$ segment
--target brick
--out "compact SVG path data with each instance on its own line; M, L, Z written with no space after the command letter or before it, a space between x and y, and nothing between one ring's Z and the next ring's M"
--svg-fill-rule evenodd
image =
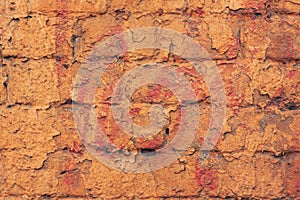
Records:
M52 12L57 12L61 10L64 10L68 13L76 13L80 12L85 13L104 13L106 10L106 0L104 0L98 1L93 3L88 1L72 0L68 1L52 0L54 1L41 0L37 0L35 1L31 1L28 6L30 11L33 12L47 13Z
M34 105L41 106L45 106L59 100L59 94L57 88L57 74L56 69L54 64L54 60L50 59L34 60L23 61L18 59L11 61L8 65L9 72L8 91L8 100L9 104L15 104L17 103Z
M20 18L15 18L8 24L6 24L6 28L4 32L2 41L3 43L2 55L5 57L13 56L15 57L40 58L44 56L48 56L55 53L55 31L54 27L47 26L47 17L38 17L34 17L24 18L18 19Z
M285 168L286 177L285 182L287 188L286 191L289 197L292 198L296 199L300 197L300 184L299 180L300 166L300 157L298 153L293 153L295 154L288 155L286 161L287 162Z

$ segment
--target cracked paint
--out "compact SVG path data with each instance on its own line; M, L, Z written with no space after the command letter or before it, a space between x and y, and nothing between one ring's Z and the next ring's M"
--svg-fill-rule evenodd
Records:
M2 0L0 4L0 141L0 198L7 199L181 199L300 199L299 175L300 171L299 160L300 156L299 127L300 122L299 23L300 3L296 0L271 1L267 0L253 1L249 0L235 1L231 0L209 1L181 0L177 1L123 0L119 1L109 0L97 1L73 0L69 1L59 0ZM181 113L177 98L170 90L159 85L146 85L140 88L130 97L131 105L129 112L135 123L142 125L150 124L149 110L152 105L161 104L167 117L167 122L162 130L148 138L137 138L120 130L115 121L111 112L111 96L116 83L125 73L139 65L150 63L160 63L167 64L185 77L190 83L196 94L200 109L199 129L193 143L180 159L165 168L149 173L139 174L125 173L108 168L88 152L79 136L73 120L72 105L72 90L78 69L87 56L92 52L95 45L111 36L135 28L152 26L174 29L190 36L206 49L216 64L222 77L227 97L227 112L223 130L218 142L205 162L200 162L199 155L209 123L212 102L205 81L188 62L172 54L172 48L167 51L148 49L131 52L119 56L108 68L101 80L97 80L95 107L98 115L97 122L105 132L110 142L121 149L124 154L133 154L137 151L154 153L174 138L180 126ZM97 138L95 143L100 149L104 144L102 138ZM81 91L81 101L85 99L85 91ZM127 48L125 41L121 40L121 46ZM84 125L89 129L89 121Z

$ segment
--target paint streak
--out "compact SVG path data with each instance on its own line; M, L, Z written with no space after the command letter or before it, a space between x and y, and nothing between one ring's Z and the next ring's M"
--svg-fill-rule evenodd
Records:
M206 166L202 165L204 166L199 167L199 161L200 160L196 159L195 164L195 178L198 184L201 188L204 188L210 191L218 189L217 188L217 171L215 168ZM202 145L205 140L203 137L200 137L200 141L199 139L200 145Z
M58 0L56 1L57 7L57 16L56 14L57 19L56 32L55 45L56 55L57 53L56 61L56 65L58 80L58 86L61 86L62 84L61 78L65 75L63 71L63 66L65 66L67 61L65 55L64 56L63 42L64 44L66 38L67 22L67 1L62 0Z
M142 145L141 143L142 148L152 149L156 149L156 150L161 148L164 144L165 142L164 138L160 137L150 140L141 138L139 138L139 142L142 143Z
M65 162L64 169L66 171L70 171L75 169L76 167L76 163L72 163L72 160L71 159L67 159Z
M284 42L283 43L282 50L284 54L285 58L292 59L295 57L294 52L294 42L292 36L288 35L287 37L286 35L283 39Z
M231 84L227 89L227 96L231 98L231 99L228 104L228 107L231 107L236 115L238 113L240 104L244 101L245 97L245 93L240 94L236 94L235 84L230 80L229 83Z
M65 173L63 180L63 184L64 182L65 186L62 186L64 191L65 192L69 193L73 193L74 191L78 191L82 190L83 182L81 175L79 172L71 172L66 174Z
M151 89L149 91L148 89L147 100L150 102L154 101L154 99L159 98L160 94L161 94L162 86L160 85L153 85Z
M75 181L71 179L73 178L72 177L68 175L66 175L64 179L64 182L69 186L74 185Z
M201 9L203 8L197 7L195 11L199 16L199 17L203 18L201 17L204 17L204 11Z
M131 117L135 117L138 116L141 110L141 108L135 107L136 108L131 108L129 112L129 113Z
M286 76L286 78L292 79L297 72L297 70L293 70L289 71L289 72Z
M205 188L210 191L218 189L217 188L217 170L213 168L205 167L199 167L198 164L196 164L195 169L195 177L197 182L200 187ZM195 162L198 163L198 161Z
M233 46L232 44L226 53L226 56L231 59L234 58L236 58L240 49L239 39L237 38L233 38Z
M273 97L274 98L282 96L284 89L284 87L282 86L279 88L278 89L275 93Z
M202 146L204 141L206 140L202 137L201 138L200 136L199 141L200 146Z
M79 154L82 154L80 146L78 142L77 141L73 141L73 145L70 151L71 152Z

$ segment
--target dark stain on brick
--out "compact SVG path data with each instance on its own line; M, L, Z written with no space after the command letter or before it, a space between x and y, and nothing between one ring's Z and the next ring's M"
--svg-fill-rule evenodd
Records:
M292 134L292 131L289 126L293 122L293 118L291 117L290 116L282 120L280 115L272 114L265 114L261 121L260 122L260 131L263 132L264 132L267 125L270 124L276 124L276 128L282 132L283 132L287 133Z
M140 153L141 151L142 155L147 156L155 156L156 154L156 150L155 149L147 148L143 148L145 149L140 149Z

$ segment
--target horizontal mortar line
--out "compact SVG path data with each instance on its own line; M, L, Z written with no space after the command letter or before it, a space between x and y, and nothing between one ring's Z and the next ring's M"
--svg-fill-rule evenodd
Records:
M45 196L45 195L44 193L39 195L35 195L19 194L15 194L3 193L5 194L1 194L0 197L22 197L26 196L30 198L42 197ZM87 197L87 195L67 195L69 194L61 195L57 195L57 193L52 193L55 195L49 194L45 194L48 196L50 196L52 198L63 197L74 198L78 199L82 199L82 197Z

